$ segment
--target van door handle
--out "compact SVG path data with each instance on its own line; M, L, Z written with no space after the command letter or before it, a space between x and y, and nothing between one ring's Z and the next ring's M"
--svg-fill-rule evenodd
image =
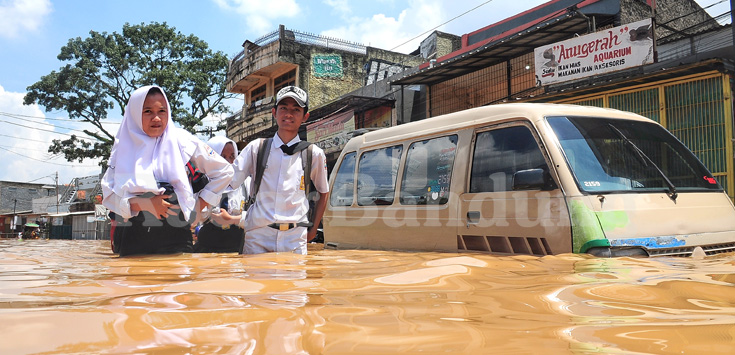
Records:
M479 223L479 222L481 215L479 211L468 211L467 214L467 228L469 228L470 224L475 224Z

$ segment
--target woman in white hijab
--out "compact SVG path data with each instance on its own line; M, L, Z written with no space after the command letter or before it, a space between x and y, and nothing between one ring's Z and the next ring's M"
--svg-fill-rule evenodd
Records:
M208 146L186 131L176 127L170 121L170 105L162 89L156 86L145 86L136 90L131 94L122 123L116 136L109 161L109 166L102 180L103 205L117 215L116 225L123 228L118 232L122 240L117 247L121 256L139 254L167 254L193 251L191 223L206 205L217 205L222 193L229 184L234 173L232 166ZM186 166L191 162L210 180L200 191L194 191Z
M226 190L223 194L219 206L219 210L215 207L209 220L205 222L199 230L193 252L202 253L213 253L240 252L244 241L244 226L246 214L244 210L247 193L246 185L242 184L239 188ZM238 155L238 150L234 141L222 136L214 136L206 143L231 164Z

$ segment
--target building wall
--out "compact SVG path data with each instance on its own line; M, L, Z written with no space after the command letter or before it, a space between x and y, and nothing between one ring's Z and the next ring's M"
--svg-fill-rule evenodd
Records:
M535 74L533 68L533 54L532 52L507 62L503 62L432 86L430 90L431 97L429 111L430 117L495 103L512 100L516 97L526 97L532 94L538 94L543 92L542 88L536 87ZM511 81L508 82L509 69Z
M370 68L383 68L390 75L389 68L395 65L403 68L416 66L422 62L422 58L360 45L343 41L286 30L282 26L277 40L252 50L246 50L234 59L228 77L228 91L245 94L244 106L240 115L228 120L227 136L236 141L240 147L275 124L271 119L272 100L258 109L252 107L250 91L265 83L269 86L267 93L269 99L275 94L273 79L290 70L296 70L296 85L308 91L310 111L329 103L342 96L360 89L365 85ZM271 53L278 52L277 58L267 54L260 55L260 51Z
M13 211L31 211L33 208L33 199L47 196L53 193L48 189L43 188L44 184L36 184L4 181L0 181L0 213L13 213Z
M471 73L433 85L429 89L430 98L427 107L429 117L500 102L522 99L543 93L543 88L536 86L534 72L533 47L527 54L517 57L507 62L480 69ZM699 23L703 23L702 29L716 27L717 23L713 20L692 0L657 0L657 22L668 22L668 26L681 30L687 29ZM651 7L641 0L620 0L620 20L624 24L650 17L651 13ZM657 32L657 37L668 36L672 31L661 31ZM669 22L673 18L692 13L697 14ZM508 82L508 67L512 79ZM525 69L527 63L530 63L530 70Z
M660 24L664 24L675 29L680 30L696 27L697 32L709 30L719 27L718 23L714 20L693 0L656 0L656 22ZM621 8L620 19L622 24L635 22L652 16L651 7L643 1L637 0L620 0ZM681 36L674 35L672 31L660 26L656 26L656 38L660 39L664 38L670 40L681 38Z

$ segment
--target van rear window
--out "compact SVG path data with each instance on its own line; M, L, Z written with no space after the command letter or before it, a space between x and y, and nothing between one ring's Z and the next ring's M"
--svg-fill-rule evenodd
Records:
M457 146L457 135L451 135L412 143L407 152L406 162L401 184L400 203L406 205L428 205L445 204L448 200L452 170Z
M361 156L358 164L357 197L358 205L364 206L369 205L389 205L393 203L394 198L397 173L403 147L401 145L364 152Z

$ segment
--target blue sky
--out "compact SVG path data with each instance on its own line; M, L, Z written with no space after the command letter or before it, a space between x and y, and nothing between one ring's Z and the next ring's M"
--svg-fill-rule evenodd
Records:
M413 51L427 34L434 29L458 35L470 32L546 2L542 0L410 0L406 1L392 0L165 0L154 1L134 0L0 0L0 123L0 156L4 169L0 169L0 180L53 184L53 175L58 172L60 184L68 183L74 176L98 175L97 161L68 163L62 158L52 158L47 151L51 139L64 138L85 126L65 119L65 112L47 112L37 105L23 106L22 101L26 88L39 80L42 76L60 68L63 63L57 60L60 48L74 37L88 38L89 31L106 32L121 32L124 23L138 24L163 21L185 35L192 34L207 42L213 50L220 51L231 57L242 49L241 44L248 39L253 40L276 29L282 24L291 29L348 40L375 47L406 53ZM719 3L709 13L720 14L729 10L729 2L725 0L697 0L701 6ZM119 109L110 114L111 119L119 118ZM219 119L214 117L205 123L211 124Z

